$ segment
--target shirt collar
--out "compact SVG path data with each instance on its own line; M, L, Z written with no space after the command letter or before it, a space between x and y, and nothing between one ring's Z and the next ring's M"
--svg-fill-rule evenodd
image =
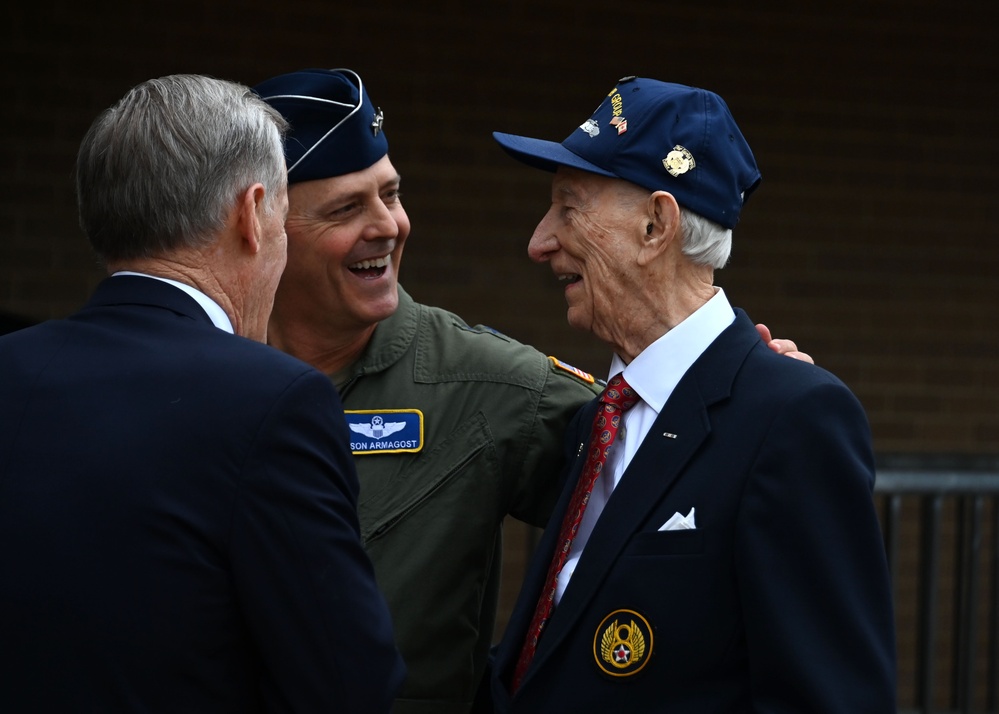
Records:
M715 295L683 321L646 348L628 366L616 353L612 359L609 378L623 372L626 380L645 402L658 413L662 408L675 387L686 372L707 348L735 320L735 314L722 289L716 286Z
M116 271L112 276L130 275L151 278L170 284L182 290L196 300L209 317L216 327L230 333L235 333L232 324L227 314L216 302L200 291L189 285L170 279L148 274L131 271Z

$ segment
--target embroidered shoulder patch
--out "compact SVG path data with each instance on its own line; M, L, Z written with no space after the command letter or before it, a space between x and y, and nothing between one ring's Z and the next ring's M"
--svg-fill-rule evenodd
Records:
M400 410L345 410L344 414L351 432L351 450L354 455L418 452L423 448L424 434L422 411L415 409L402 409Z
M592 384L596 381L593 375L561 361L553 356L547 356L554 366L572 374L586 382Z

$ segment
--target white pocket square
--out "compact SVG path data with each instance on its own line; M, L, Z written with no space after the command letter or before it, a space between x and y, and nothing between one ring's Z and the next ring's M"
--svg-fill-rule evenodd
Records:
M658 530L663 531L678 530L695 529L695 508L692 507L689 513L685 516L678 512L674 513Z

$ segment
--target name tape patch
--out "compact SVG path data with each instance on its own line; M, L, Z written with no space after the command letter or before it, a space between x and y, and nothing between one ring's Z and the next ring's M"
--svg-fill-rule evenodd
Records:
M354 455L418 452L423 448L424 436L424 417L422 411L415 409L402 409L398 410L345 410L345 416L351 432L351 449Z

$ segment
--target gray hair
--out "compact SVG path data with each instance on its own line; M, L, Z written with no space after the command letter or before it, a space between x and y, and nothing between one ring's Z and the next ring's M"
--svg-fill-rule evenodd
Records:
M105 261L155 257L183 247L206 246L223 226L238 197L257 181L265 187L265 210L275 210L274 200L287 181L282 142L288 125L279 113L241 84L204 76L178 74L147 81L131 89L121 100L98 116L83 139L77 158L76 179L80 224L98 255Z
M715 269L723 268L729 260L732 244L732 231L704 217L685 209L681 208L682 253L698 265L707 265Z

